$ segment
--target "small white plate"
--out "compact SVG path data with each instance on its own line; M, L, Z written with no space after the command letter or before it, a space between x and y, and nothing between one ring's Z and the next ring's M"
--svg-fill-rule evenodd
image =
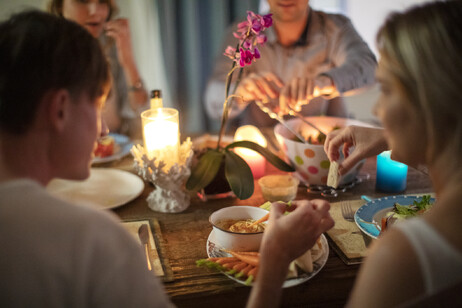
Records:
M323 268L327 261L329 253L329 249L327 240L325 236L321 235L321 241L323 252L320 258L313 263L313 272L309 273L304 273L301 269L297 268L298 276L293 278L286 279L282 287L286 288L298 285L303 283L315 276L319 271ZM214 230L212 230L207 240L206 249L208 257L227 257L231 256L231 255L223 251L219 245L216 242ZM224 273L228 277L233 280L244 285L245 285L245 281L237 278L231 275ZM253 282L249 285L252 286Z
M116 169L106 168L91 168L90 177L83 181L77 181L58 179L52 180L47 186L47 190L54 195L75 203L89 203L100 209L109 209L121 206L134 199L140 195L144 188L144 183L140 177L129 172Z
M113 155L108 156L104 157L94 157L92 162L93 164L104 163L114 161L120 159L130 153L130 149L132 148L133 144L133 143L129 138L128 136L118 134L114 133L108 133L110 134L108 135L113 137L115 142L114 147L114 151Z

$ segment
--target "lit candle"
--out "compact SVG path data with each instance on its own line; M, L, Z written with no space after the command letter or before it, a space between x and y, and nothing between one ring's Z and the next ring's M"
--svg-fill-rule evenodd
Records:
M144 111L141 115L142 119L144 144L146 150L150 159L154 158L158 161L161 160L166 164L164 170L168 171L173 164L178 163L179 159L178 148L179 150L179 120L178 111L172 108L158 108Z
M404 191L406 188L408 166L402 163L395 161L390 158L391 154L391 151L385 151L377 156L377 166L376 189L378 190L386 192L396 193Z
M253 174L254 178L258 179L264 175L266 163L265 158L258 153L252 150L245 148L236 148L235 151L238 155L244 159L251 169ZM237 130L234 137L234 141L248 140L257 143L263 147L267 147L267 141L259 130L254 126L250 125L240 126Z

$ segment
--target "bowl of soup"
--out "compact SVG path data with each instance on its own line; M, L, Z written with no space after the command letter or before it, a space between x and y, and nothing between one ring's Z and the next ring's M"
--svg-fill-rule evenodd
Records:
M269 211L258 207L248 206L232 206L223 208L212 213L209 220L213 227L216 243L224 249L236 251L258 251L262 240L264 230L266 227L267 222L259 223L254 223L259 219L263 217L269 213Z
M294 174L300 181L306 185L317 185L326 186L330 162L324 150L324 145L325 137L312 127L305 123L298 117L285 122L290 128L304 137L307 142L303 143L296 138L292 132L280 124L276 125L274 131L277 140L288 162L293 165L296 170ZM369 124L359 121L351 119L325 116L304 117L322 131L327 134L333 130L346 127L351 125L371 127ZM362 160L353 168L340 179L339 186L353 182L364 164L365 160ZM340 149L340 159L343 159L343 154ZM350 152L354 149L350 148Z

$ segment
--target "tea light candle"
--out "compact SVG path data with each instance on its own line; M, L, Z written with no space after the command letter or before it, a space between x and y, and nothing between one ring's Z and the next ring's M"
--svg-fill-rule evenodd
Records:
M245 148L236 148L235 151L238 155L244 159L249 166L255 179L262 177L265 173L266 162L265 158L258 153L252 150ZM234 141L239 141L246 140L254 142L258 144L263 147L267 147L267 142L265 138L257 127L250 125L240 126L237 130L234 137Z
M168 171L173 164L178 163L179 159L179 155L178 151L179 147L179 121L178 110L171 108L157 108L144 111L141 115L142 119L143 131L144 146L148 154L149 159L155 158L162 161L166 164L163 170Z
M378 190L386 192L396 193L404 191L406 188L408 166L402 163L395 161L390 158L391 154L391 151L385 151L377 156L377 166L376 189Z

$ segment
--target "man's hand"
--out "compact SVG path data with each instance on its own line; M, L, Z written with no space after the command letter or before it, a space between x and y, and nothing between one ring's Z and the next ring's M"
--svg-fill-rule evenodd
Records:
M273 99L279 97L279 93L283 85L280 79L274 74L270 72L264 73L252 73L240 82L235 94L242 97L242 102L246 104L253 101L261 101L262 103L266 103Z
M300 78L298 77L293 79L282 89L279 101L280 105L280 109L279 111L280 115L289 114L291 110L298 112L300 112L303 105L309 104L310 100L316 97L325 96L333 97L339 95L332 80L327 76L321 75L313 79L304 77Z

